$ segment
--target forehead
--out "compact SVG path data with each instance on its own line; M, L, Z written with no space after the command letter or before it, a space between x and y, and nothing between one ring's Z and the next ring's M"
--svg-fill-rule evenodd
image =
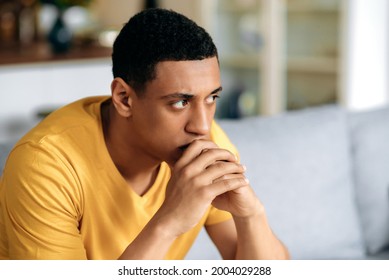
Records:
M157 63L155 70L156 78L148 84L147 88L153 91L157 89L160 92L166 93L181 92L199 93L203 91L213 90L216 88L220 87L220 74L219 65L216 57L199 60L177 61L165 61Z
M164 75L178 71L184 71L184 73L191 72L209 72L219 70L218 61L216 57L213 57L200 60L192 60L170 61L163 61L156 64L155 70L157 75Z

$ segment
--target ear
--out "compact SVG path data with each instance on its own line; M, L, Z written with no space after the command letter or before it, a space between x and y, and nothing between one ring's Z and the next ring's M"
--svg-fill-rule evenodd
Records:
M132 87L127 84L123 79L119 78L115 78L111 83L111 87L112 101L119 115L120 115L127 118L127 117L131 117L132 113L131 107L134 96L136 94Z

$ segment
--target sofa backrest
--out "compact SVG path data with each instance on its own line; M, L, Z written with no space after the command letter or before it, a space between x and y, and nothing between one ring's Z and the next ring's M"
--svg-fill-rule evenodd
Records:
M367 251L371 254L376 254L389 247L389 107L349 114L350 133L351 145L354 167L355 186L358 209L362 225L363 234L365 239Z
M14 142L11 142L7 143L0 143L0 177L3 171L4 166L9 153L15 143Z

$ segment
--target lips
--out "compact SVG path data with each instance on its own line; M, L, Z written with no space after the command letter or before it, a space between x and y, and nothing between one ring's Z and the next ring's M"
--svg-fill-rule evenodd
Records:
M189 144L185 144L185 145L179 147L180 150L183 151L184 151L189 147L190 143Z

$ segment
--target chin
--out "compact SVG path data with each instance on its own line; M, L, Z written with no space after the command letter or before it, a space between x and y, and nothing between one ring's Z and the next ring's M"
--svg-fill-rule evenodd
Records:
M172 153L172 155L168 158L167 158L164 160L170 167L171 168L175 167L174 166L181 157L182 156L182 152L180 151L181 152Z

